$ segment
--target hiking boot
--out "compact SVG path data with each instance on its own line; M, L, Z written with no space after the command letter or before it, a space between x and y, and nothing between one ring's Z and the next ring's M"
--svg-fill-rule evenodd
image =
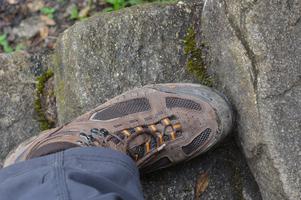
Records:
M142 172L149 172L170 166L177 163L191 159L205 152L228 134L231 128L233 120L232 112L228 103L221 95L209 88L201 85L193 84L166 84L148 85L141 88L132 90L114 98L63 126L43 132L37 136L28 140L20 145L5 159L4 167L14 163L42 156L76 147L88 147L92 146L110 148L124 153L130 156L136 163Z

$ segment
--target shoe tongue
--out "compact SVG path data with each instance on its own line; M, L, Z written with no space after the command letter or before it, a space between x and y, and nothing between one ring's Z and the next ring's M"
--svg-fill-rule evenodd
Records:
M145 134L141 134L132 139L129 143L127 148L130 156L135 159L139 159L145 156L147 152L152 150L156 144L154 139L149 135ZM149 143L149 150L147 150L146 144Z
M134 146L139 146L146 143L146 142L151 140L151 137L150 136L145 134L143 134L136 136L129 144L129 148L136 147Z

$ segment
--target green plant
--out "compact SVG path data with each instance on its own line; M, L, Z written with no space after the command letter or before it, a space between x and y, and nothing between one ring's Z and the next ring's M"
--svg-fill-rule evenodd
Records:
M26 46L20 43L21 44L17 44L16 48L15 46L15 51L20 51L25 49L26 47Z
M45 7L41 8L40 12L43 14L49 16L47 17L53 19L55 11L56 11L56 9L51 7Z
M128 0L129 5L131 6L140 4L146 1L142 0Z
M127 7L140 4L147 2L163 2L161 3L168 2L174 2L178 0L105 0L107 4L110 4L111 6L112 7L108 7L103 10L105 12L109 12L121 9Z
M71 10L70 17L71 20L75 20L79 19L79 14L78 7L75 5L74 4Z
M116 10L118 10L125 7L126 5L126 0L106 0L106 4L107 3L113 6L111 7L105 8L104 11L106 12L110 12Z
M105 12L109 12L121 9L126 7L135 5L140 4L146 1L144 0L106 0L106 4L107 3L111 5L113 6L104 9Z
M156 2L167 3L172 2L176 2L179 0L157 0L153 1L150 2Z
M1 45L5 53L9 53L13 52L13 49L9 44L7 40L7 36L6 34L2 34L1 36L0 34L0 47Z

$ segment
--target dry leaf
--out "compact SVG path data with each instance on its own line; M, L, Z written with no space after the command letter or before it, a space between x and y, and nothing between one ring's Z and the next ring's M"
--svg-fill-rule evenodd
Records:
M196 179L195 192L195 200L199 200L201 195L207 188L209 183L209 179L208 172L204 172L206 173L202 173L198 174L197 181Z
M51 19L48 17L44 15L41 15L40 17L42 21L46 23L46 24L51 26L56 24L56 22L52 19Z
M40 31L40 35L41 39L44 39L48 37L49 29L46 25L45 27L41 28Z
M81 18L83 18L88 16L90 10L90 6L86 6L86 7L81 10L80 9L79 16Z
M10 4L17 4L18 3L17 0L8 0L6 1Z
M29 2L27 5L27 7L31 10L29 11L35 12L39 10L45 6L43 1L41 0L34 0L33 2Z

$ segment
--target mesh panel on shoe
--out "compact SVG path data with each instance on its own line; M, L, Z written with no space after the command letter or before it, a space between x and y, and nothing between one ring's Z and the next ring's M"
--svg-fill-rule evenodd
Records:
M200 104L197 103L193 101L188 99L184 99L176 97L166 97L166 107L169 108L173 108L177 107L190 109L195 110L201 110L201 108Z
M209 128L207 128L196 137L194 138L192 142L187 145L182 147L182 151L183 150L185 154L189 155L190 154L199 147L205 143L209 136L211 132L211 129Z
M98 120L107 120L111 119L125 116L131 114L146 111L151 109L150 103L149 102L147 98L135 98L137 99L133 99L118 103L115 104L105 109L100 111L94 115L93 119Z

